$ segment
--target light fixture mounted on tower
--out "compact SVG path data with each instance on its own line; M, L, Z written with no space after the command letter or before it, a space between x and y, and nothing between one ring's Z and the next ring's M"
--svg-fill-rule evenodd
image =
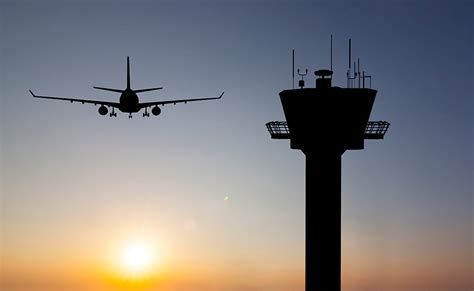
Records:
M305 85L304 78L307 74L308 73L308 69L305 69L305 73L300 73L300 69L298 69L297 72L298 74L301 78L301 80L299 80L298 84L301 89L304 88Z

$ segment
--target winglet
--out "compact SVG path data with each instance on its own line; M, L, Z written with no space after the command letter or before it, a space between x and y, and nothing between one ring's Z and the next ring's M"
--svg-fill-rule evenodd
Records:
M33 97L37 97L30 89L29 91Z
M221 95L218 97L219 99L222 98L223 94L224 96L224 90Z

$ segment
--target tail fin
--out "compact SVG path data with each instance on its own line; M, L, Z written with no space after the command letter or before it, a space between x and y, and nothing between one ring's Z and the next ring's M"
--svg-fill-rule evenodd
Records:
M130 89L130 71L129 56L127 56L127 89Z

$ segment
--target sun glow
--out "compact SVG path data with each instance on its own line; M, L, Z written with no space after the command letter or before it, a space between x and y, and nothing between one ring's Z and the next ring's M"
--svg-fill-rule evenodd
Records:
M157 254L155 249L151 245L151 244L143 240L137 240L125 244L120 252L120 256L119 261L122 272L128 277L145 277L151 273L153 268L157 263Z

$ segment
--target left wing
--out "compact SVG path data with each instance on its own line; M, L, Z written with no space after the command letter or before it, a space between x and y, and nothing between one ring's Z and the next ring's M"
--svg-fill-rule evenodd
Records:
M185 103L186 104L187 102L200 101L208 100L221 99L224 94L224 92L222 92L222 93L219 97L205 98L188 99L172 100L162 101L148 102L140 103L139 106L140 108L144 108L153 106L169 104Z
M120 104L121 103L104 101L92 100L80 99L65 97L61 97L45 96L35 95L30 89L29 91L33 97L38 98L50 99L57 100L70 101L71 103L75 102L79 102L83 104L86 103L97 105L97 104L114 107L118 108Z

